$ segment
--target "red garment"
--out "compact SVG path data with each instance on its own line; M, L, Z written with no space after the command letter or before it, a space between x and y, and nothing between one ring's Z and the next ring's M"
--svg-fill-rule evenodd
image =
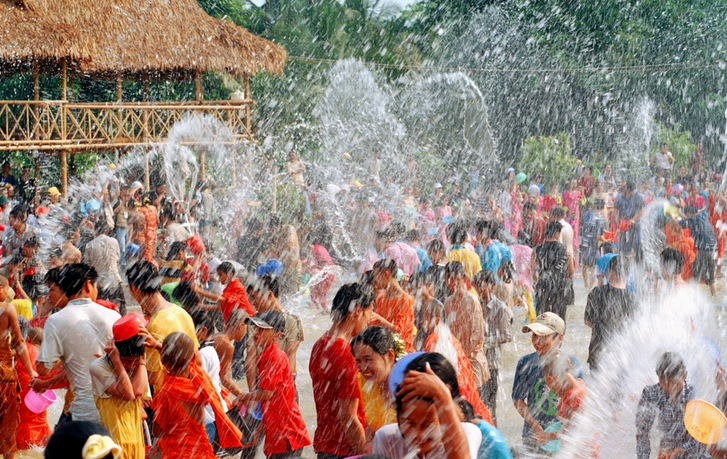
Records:
M183 271L179 282L191 282L189 283L197 282L203 285L207 284L209 280L209 265L203 261L199 261L199 264L196 269L188 269ZM195 261L194 257L188 257L186 261L189 267L193 266Z
M692 266L696 258L696 251L694 247L694 241L692 237L686 237L682 228L676 222L674 225L668 224L664 227L663 231L666 237L666 244L671 248L678 250L682 255L684 260L681 275L685 281L692 277Z
M242 284L239 279L235 278L225 287L222 293L224 300L221 308L225 323L227 323L229 317L234 310L243 309L251 316L255 315L255 311L252 307L249 301L246 293L246 289Z
M44 328L44 326L49 316L41 316L35 315L29 322L30 327L37 328Z
M454 335L450 335L452 344L457 354L457 378L460 394L472 405L475 412L491 425L494 425L490 411L480 398L475 376L471 364L460 343ZM439 337L438 333L435 331L428 336L425 341L423 347L423 352L437 352L436 348Z
M722 209L721 213L717 213L716 208L716 194L711 192L708 196L708 205L709 219L714 229L717 240L717 260L722 260L725 253L725 244L727 241L727 233L718 227L718 223L727 221L727 209Z
M561 200L560 196L556 194L555 195L547 194L542 197L542 212L549 213L553 207L561 205Z
M327 294L335 280L335 274L330 271L330 267L335 265L332 258L326 248L319 244L313 244L312 248L313 258L310 266L309 275L314 276L325 270L310 288L311 301L313 305L327 309Z
M19 403L19 423L16 438L17 446L19 450L26 450L35 447L44 447L52 432L47 420L47 410L40 413L35 413L29 410L24 403ZM31 379L29 373L17 359L15 364L20 390L20 398L22 401L30 390L30 383ZM30 343L25 342L31 364L34 368L38 352L36 347Z
M145 223L144 232L144 244L142 248L142 258L153 263L156 267L157 264L154 255L159 224L159 219L157 210L155 206L148 204L137 209L143 214Z
M389 298L386 292L377 297L375 311L385 319L396 327L398 333L406 345L405 350L408 353L414 352L413 342L414 330L414 320L415 306L414 299L408 294L404 292L394 298Z
M276 342L271 342L260 355L257 362L258 372L258 389L274 392L273 397L269 400L262 402L263 424L265 432L264 456L269 457L274 454L279 454L297 450L311 444L303 418L296 400L295 385L292 372L287 355L279 349Z
M581 407L586 395L586 386L582 380L578 379L576 385L563 394L558 405L557 413L559 418L562 420L567 420L572 418L573 416Z
M186 457L198 459L217 459L209 441L204 425L190 415L184 407L183 403L198 405L202 407L211 405L214 412L218 438L222 448L240 447L242 434L227 416L222 406L218 395L209 377L193 362L190 367L190 378L166 375L161 388L154 396L153 403L155 414L155 421L163 431L158 441L162 454L162 459L174 459Z
M118 306L114 303L108 300L100 299L96 299L96 303L106 308L114 311L119 312Z
M351 447L347 440L338 415L338 399L358 399L357 417L365 428L366 423L362 400L357 380L357 368L349 343L342 339L333 339L325 334L315 344L311 352L309 367L312 384L317 416L317 425L315 433L313 446L316 453L327 453L340 456L352 456L359 453Z

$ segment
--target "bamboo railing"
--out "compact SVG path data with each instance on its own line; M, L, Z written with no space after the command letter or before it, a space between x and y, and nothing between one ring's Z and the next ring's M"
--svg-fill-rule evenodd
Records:
M232 135L230 142L252 138L249 119L252 100L232 101L219 101L187 102L133 102L111 103L80 103L64 101L0 101L0 150L77 151L135 147L165 141L173 125L188 115L204 115L214 118L229 129Z

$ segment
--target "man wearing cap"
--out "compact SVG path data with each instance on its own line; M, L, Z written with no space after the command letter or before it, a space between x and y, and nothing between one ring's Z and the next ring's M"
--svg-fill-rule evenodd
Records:
M543 376L542 369L545 358L557 351L564 339L565 323L556 313L546 312L537 317L536 321L522 328L523 333L532 333L531 339L535 352L521 357L518 362L513 384L512 396L515 407L525 421L522 433L523 444L528 453L535 454L540 451L539 446L548 442L543 430L557 421L557 407L560 399L546 384ZM581 377L580 363L574 357L570 357L574 376Z
M253 342L258 351L256 361L258 378L255 390L241 395L236 400L234 404L256 402L261 403L265 436L264 455L269 458L299 457L304 447L311 444L303 418L296 400L296 393L292 370L285 352L279 349L276 341L282 337L286 327L286 319L280 311L271 309L250 318L246 321L253 329Z

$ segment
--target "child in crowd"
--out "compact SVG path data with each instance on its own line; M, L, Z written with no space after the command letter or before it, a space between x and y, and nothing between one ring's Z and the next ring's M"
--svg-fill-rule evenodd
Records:
M47 420L47 411L36 413L30 410L25 403L21 403L19 407L19 424L16 438L18 450L26 450L35 447L43 447L52 433ZM25 343L31 364L35 366L35 361L38 354L38 351L43 339L43 332L41 328L28 328ZM22 365L18 359L15 363L15 368L18 375L18 382L20 389L20 399L24 400L26 395L30 390L30 384L31 378L29 373Z
M234 266L229 262L223 262L217 267L216 271L220 282L226 286L221 295L205 291L195 285L195 292L202 297L212 300L216 303L212 305L200 305L200 308L208 310L218 310L222 311L224 321L227 322L232 311L239 309L243 309L251 316L255 314L255 311L250 304L245 288L239 279L235 277L236 272Z
M560 399L557 410L558 417L564 425L562 430L566 430L569 422L578 410L580 410L586 395L586 386L582 379L574 377L572 373L572 365L569 359L559 351L547 357L543 367L543 376L546 384ZM557 438L557 433L553 432L548 439L553 439Z
M393 332L398 333L405 344L405 352L413 352L414 322L414 299L402 289L397 279L397 263L392 259L387 258L376 262L373 269L373 287L381 292L376 299L376 319L379 324L388 328Z
M297 403L294 379L286 354L278 348L276 341L281 338L286 327L286 319L280 311L271 309L250 318L247 322L254 327L253 343L261 352L256 360L257 374L257 382L255 390L241 395L237 398L235 404L244 403L249 406L252 402L260 402L262 406L262 414L265 437L264 453L267 458L280 459L300 457L304 447L310 444L306 426Z
M95 402L101 418L101 424L110 431L113 441L123 448L123 459L145 459L145 447L142 422L143 416L142 398L148 395L149 387L147 376L144 345L148 332L143 328L146 321L142 316L132 313L117 320L112 326L113 340L105 347L105 354L90 365L91 379Z
M351 347L358 370L358 384L361 392L367 424L366 432L368 441L372 441L376 431L383 426L396 421L396 413L393 406L393 400L388 390L388 377L396 359L395 343L394 338L390 331L383 327L377 326L369 326L356 336L351 342Z
M195 356L195 345L191 338L180 332L175 332L168 335L162 344L161 361L167 372L160 390L154 394L153 406L155 411L154 430L161 452L162 459L174 459L184 457L207 459L216 458L206 433L204 423L204 406L211 405L214 413L217 437L222 448L241 447L240 441L242 434L226 415L212 382L199 366L193 363Z

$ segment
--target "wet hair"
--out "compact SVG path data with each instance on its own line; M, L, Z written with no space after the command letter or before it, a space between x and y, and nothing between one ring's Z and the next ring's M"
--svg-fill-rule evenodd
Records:
M466 275L464 268L461 262L455 261L451 261L446 264L444 272L446 277L452 276L458 278L464 278Z
M438 252L445 252L446 254L446 248L443 242L439 239L433 239L426 245L426 249L427 251Z
M384 327L378 326L368 326L351 340L350 344L352 352L353 352L355 346L359 344L365 345L370 347L377 353L381 355L387 354L389 350L394 349L394 339L392 333Z
M465 422L471 422L477 418L477 416L471 403L470 403L463 397L459 400L458 405L462 412Z
M453 399L456 401L461 397L459 390L459 384L457 380L457 374L452 364L442 354L431 352L420 355L412 360L406 367L404 372L405 376L409 371L426 372L426 364L428 363L432 371L444 384L448 386ZM402 413L403 399L406 393L396 396L395 404L397 415Z
M563 226L560 222L556 221L551 221L546 224L545 231L545 236L546 238L550 238L554 237L562 231Z
M114 343L116 348L117 348L121 357L134 357L144 355L146 349L144 345L145 337L137 334L137 335L125 340Z
M162 363L169 373L173 374L177 374L185 370L192 361L195 355L194 342L189 336L181 332L175 332L170 334L164 339L161 351L160 351Z
M626 191L630 192L631 193L635 192L636 188L636 184L632 181L628 181L625 186Z
M446 320L446 312L442 303L438 301L429 301L422 305L421 308L420 313L425 311L434 317L439 318L442 323Z
M344 321L355 308L357 306L363 309L367 309L373 307L375 298L372 289L368 286L361 285L357 283L349 283L342 286L336 294L333 300L331 310L331 316L334 321Z
M209 334L214 333L214 319L208 311L200 309L196 309L190 313L192 319L195 326L195 331L199 331L204 326Z
M19 219L23 222L25 222L27 218L28 214L28 207L23 204L17 204L10 210L9 216Z
M62 256L62 249L59 247L53 247L49 249L48 254L48 258L61 258Z
M408 242L416 242L419 238L420 237L419 232L415 229L413 229L406 232L405 237L405 241Z
M186 251L187 246L184 242L176 241L172 243L169 249L165 259L167 261L175 259L177 255L180 251Z
M568 357L559 351L545 357L542 369L543 377L552 376L559 379L566 375L571 373L571 363Z
M394 277L397 275L398 269L396 262L390 258L385 258L378 261L374 263L373 268L374 273L381 272L387 272Z
M609 261L608 268L608 272L615 272L619 277L623 277L623 264L620 256L616 255Z
M228 318L226 325L225 324L226 329L230 329L237 326L241 323L245 323L245 319L249 318L249 314L243 309L237 309L233 310Z
M97 271L91 266L84 263L75 263L73 264L67 265L62 268L58 285L62 292L68 297L78 294L82 290L85 283L89 281L95 283L98 277Z
M550 213L551 215L552 216L560 220L561 219L565 217L566 213L565 209L562 207L557 206L559 207L557 207L552 208Z
M601 246L601 253L604 254L609 254L614 252L613 244L610 242L604 242Z
M201 300L199 295L192 289L192 284L188 282L180 282L172 291L170 300L174 300L179 302L185 310L189 311L193 310L199 306Z
M674 352L665 352L660 357L656 366L656 373L659 378L668 380L682 378L686 375L686 366L681 356Z
M496 279L494 274L491 270L487 269L483 269L477 273L474 277L473 281L473 285L496 285Z
M21 265L24 261L24 256L20 253L14 253L10 259L9 263L15 265Z
M695 206L691 204L690 204L686 206L685 205L684 212L687 215L695 215L697 212L697 210Z
M467 230L465 225L461 221L457 221L450 224L446 227L445 232L447 238L451 244L456 245L463 244L467 236Z
M395 222L390 225L390 232L392 236L398 239L404 236L406 232L406 227L403 223L399 222Z
M509 260L502 261L498 270L498 275L503 282L508 283L512 282L515 269L513 263Z
M371 287L373 283L373 281L374 275L373 270L367 270L359 276L358 283L359 285Z
M530 202L526 202L523 206L523 210L529 210L533 211L536 210L536 207L534 203Z
M33 236L24 242L23 247L39 247L40 243L37 237Z
M45 459L68 459L83 458L82 451L89 437L93 435L98 435L110 437L109 431L101 425L96 423L85 421L72 421L57 427L49 439L44 451L44 455ZM113 454L110 453L102 459L109 459L113 458Z
M598 198L600 199L595 199L593 203L594 207L594 209L599 210L603 209L605 206L605 201L606 200Z
M375 232L375 239L382 239L389 238L391 235L389 231L385 230L379 230Z
M275 298L279 298L280 286L279 282L277 277L274 277L270 274L266 274L260 277L257 277L253 283L252 288L258 291L263 292L271 292Z
M34 276L27 275L22 277L21 285L23 289L26 293L30 299L36 299L44 297L48 292L48 288L38 277Z
M52 268L47 271L44 277L43 281L47 284L51 284L60 285L60 281L62 277L62 267L55 267L57 268Z
M129 267L126 271L126 275L129 286L132 286L139 290L143 295L150 295L159 291L161 283L161 279L158 268L152 263L146 260L140 260Z
M222 262L216 269L217 272L222 272L228 275L230 275L234 276L236 272L234 265L230 262Z
M675 275L681 273L683 268L684 260L683 254L677 250L673 248L667 248L661 252L660 257L660 262L663 269L670 275Z
M247 232L254 233L255 233L261 230L263 226L261 222L256 218L250 218L247 222Z

